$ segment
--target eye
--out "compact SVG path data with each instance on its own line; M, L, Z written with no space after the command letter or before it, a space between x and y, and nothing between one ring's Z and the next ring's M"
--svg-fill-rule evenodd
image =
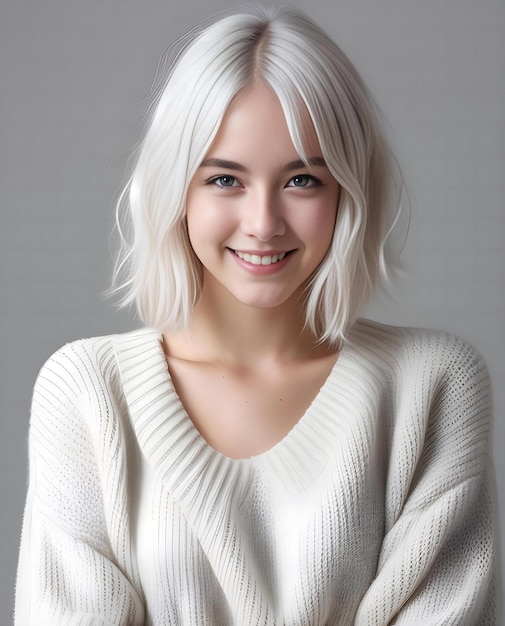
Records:
M238 186L239 183L235 177L228 175L221 175L212 178L207 181L208 184L213 184L219 187L224 188L229 188Z
M299 174L290 179L287 186L290 187L297 187L304 188L316 186L321 184L321 181L315 177L307 174Z

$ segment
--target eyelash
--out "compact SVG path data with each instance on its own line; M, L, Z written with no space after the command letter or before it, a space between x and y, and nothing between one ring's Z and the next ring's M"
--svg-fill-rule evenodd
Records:
M292 177L286 187L304 189L310 188L322 185L322 181L316 177L308 174L299 174ZM237 182L236 177L229 175L218 175L220 176L215 176L206 181L206 184L214 185L222 189L231 189L238 186L233 183ZM288 184L297 179L307 179L307 184L303 185L294 185ZM222 179L229 179L232 183L231 185L224 185L219 182L224 180Z
M206 184L213 185L215 185L220 188L233 188L237 186L235 184L229 185L224 185L219 183L219 181L223 181L221 180L226 179L232 180L234 184L237 180L236 178L230 175L221 175L213 177L206 181Z
M296 179L307 179L307 184L303 185L287 185L291 187L304 188L311 188L317 186L322 186L322 181L316 177L308 174L299 174L291 178L289 182L293 181Z

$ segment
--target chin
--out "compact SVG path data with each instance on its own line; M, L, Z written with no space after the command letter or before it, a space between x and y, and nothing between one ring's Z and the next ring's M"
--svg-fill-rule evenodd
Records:
M284 306L289 306L298 307L298 298L296 298L297 303L294 302L295 294L276 294L268 295L264 293L258 294L231 294L237 302L244 306L259 309L273 309Z

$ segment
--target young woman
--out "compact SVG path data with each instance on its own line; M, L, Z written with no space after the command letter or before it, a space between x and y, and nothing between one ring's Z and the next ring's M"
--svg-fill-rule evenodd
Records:
M386 273L385 242L394 212L394 169L368 93L348 59L318 27L295 11L284 9L270 15L236 14L192 34L179 54L159 97L128 191L133 240L123 252L125 303L135 301L146 328L128 334L83 340L63 347L42 368L34 394L30 446L30 479L18 576L16 625L369 625L494 624L493 509L488 482L489 387L485 366L471 347L446 334L389 327L357 319L377 282Z

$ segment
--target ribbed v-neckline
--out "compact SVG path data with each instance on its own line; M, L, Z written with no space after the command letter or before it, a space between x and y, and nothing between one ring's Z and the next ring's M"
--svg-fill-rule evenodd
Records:
M326 379L305 412L284 437L267 450L247 458L232 458L214 449L199 432L186 411L172 381L164 353L161 334L151 329L143 330L116 337L115 348L121 379L133 426L143 453L149 462L173 494L193 504L201 501L201 497L215 497L218 491L237 487L244 477L260 465L271 472L290 492L301 490L312 483L325 467L329 454L329 446L334 446L335 427L348 431L348 414L338 408L342 392L345 403L345 389L352 388L353 371L349 364L349 350L345 345Z

